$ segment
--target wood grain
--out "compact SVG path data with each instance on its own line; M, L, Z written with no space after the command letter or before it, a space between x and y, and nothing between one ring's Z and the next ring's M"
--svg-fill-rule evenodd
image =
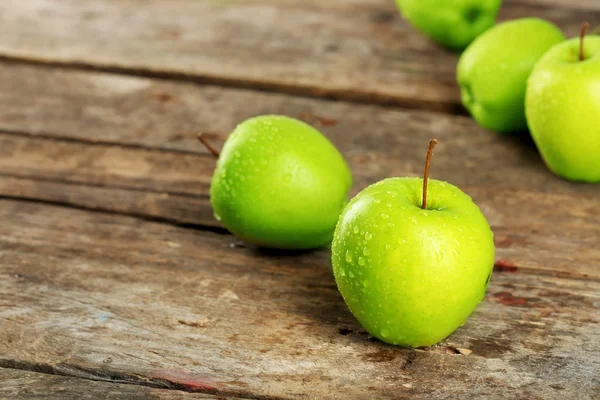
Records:
M0 3L0 244L0 399L7 398L294 399L485 398L600 399L600 269L598 186L568 183L548 173L530 140L487 133L468 118L447 113L461 113L454 79L456 55L436 47L399 17L392 1L382 0L252 0L119 0L76 1L8 0ZM328 250L288 253L248 248L231 236L212 217L208 192L214 161L195 141L196 131L211 131L220 146L237 122L267 112L300 117L319 127L345 155L356 177L352 193L387 176L420 175L427 140L439 138L431 176L457 184L478 202L495 232L498 259L487 297L464 326L438 346L424 349L395 348L372 339L357 324L340 297L331 274ZM546 17L575 37L583 18L600 25L600 1L505 0L499 20L528 16ZM443 113L354 104L348 101L429 109Z
M264 89L306 95L456 112L461 110L455 79L456 55L438 47L402 20L392 1L384 0L277 1L269 0L243 1L147 0L97 1L7 0L0 3L0 25L4 28L0 40L0 55L8 58L85 68L113 70L130 73ZM531 0L525 2L507 1L498 19L503 20L527 16L539 16L555 22L571 36L577 35L581 21L587 18L593 26L600 24L600 9L592 2L581 3L577 8L568 6L573 2L561 1L562 7L556 7L557 0Z
M185 400L190 399L235 400L234 398L204 394L193 394L175 390L166 390L134 385L93 381L63 376L51 375L28 371L2 368L0 372L0 400L28 400L33 399L46 400L96 400L100 399L113 400Z
M215 162L197 143L193 132L200 130L228 132L241 120L258 114L281 113L293 116L320 115L337 122L320 128L342 152L352 167L355 183L352 194L371 183L389 176L421 175L426 142L434 136L440 140L432 165L432 177L452 182L470 194L483 210L495 231L499 257L509 259L524 268L599 278L600 250L596 245L600 223L596 208L599 186L573 184L557 178L546 169L531 143L522 138L501 136L484 131L468 118L423 111L409 111L240 90L106 74L3 64L0 70L0 129L8 132L0 134L0 195L128 214L183 225L223 229L213 218L207 194ZM226 137L224 133L214 141L219 146Z
M488 296L466 325L439 346L422 350L400 349L370 340L348 312L334 284L327 250L295 254L263 252L231 244L231 237L130 218L30 203L0 200L0 302L2 306L0 332L0 365L14 367L16 361L57 371L75 371L76 375L130 382L145 379L181 385L219 395L242 396L250 392L257 398L361 399L408 398L505 398L506 394L534 399L571 398L593 399L600 389L597 370L600 366L599 281L534 275L524 271L495 273ZM457 349L467 349L473 352L462 356Z

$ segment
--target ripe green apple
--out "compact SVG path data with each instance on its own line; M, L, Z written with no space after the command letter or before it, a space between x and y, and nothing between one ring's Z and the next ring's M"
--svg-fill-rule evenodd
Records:
M303 249L320 247L331 241L339 214L347 202L348 193L352 180L349 168L341 155L331 142L317 130L302 121L283 116L270 115L252 118L238 125L227 140L219 156L210 189L211 202L215 216L229 230L247 243L263 247L290 249Z
M496 16L501 4L502 0L396 0L396 4L403 15L411 24L437 42L447 47L461 51L479 35L494 25Z
M348 307L362 325L370 334L387 343L415 347L432 345L445 338L463 324L484 296L493 269L494 257L493 235L484 216L468 195L456 187L443 181L430 180L428 185L429 199L426 209L421 208L423 178L389 178L369 186L352 199L341 215L332 242L332 263L336 283Z
M563 33L553 24L537 18L524 18L499 24L478 37L464 52L460 57L457 69L457 79L461 89L462 103L480 125L490 130L502 133L525 131L527 127L525 115L525 96L527 79L536 62L554 45L565 40Z
M600 36L587 36L584 42L584 61L579 60L580 39L574 39L566 41L555 46L538 62L529 78L526 99L526 111L528 124L533 138L546 164L555 174L571 180L587 182L600 182Z

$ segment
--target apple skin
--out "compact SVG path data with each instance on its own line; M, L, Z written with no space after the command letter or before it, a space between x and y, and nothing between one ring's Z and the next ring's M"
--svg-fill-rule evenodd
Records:
M333 271L338 288L352 313L370 334L387 343L415 347L433 345L446 337L463 324L484 297L492 272L495 252L492 232L484 216L468 195L453 185L438 180L428 180L428 210L421 209L422 189L422 178L389 178L368 187L351 200L341 215L334 236L332 247Z
M493 26L502 1L498 0L396 0L397 6L404 17L415 27L427 35L436 42L442 45L455 50L462 50L479 35Z
M528 81L526 100L526 111L528 124L533 138L546 164L555 174L570 180L594 183L600 182L600 36L587 36L584 41L585 61L579 61L580 38L568 40L553 47L536 65Z
M460 86L462 103L480 125L487 129L501 133L519 132L528 129L525 114L525 96L528 77L537 61L554 45L565 40L565 36L555 25L537 18L523 18L502 23L497 25L480 36L468 47L460 57L457 69L457 79Z
M262 247L289 249L306 249L320 247L330 242L340 213L347 201L352 179L349 168L342 156L330 141L318 131L304 122L284 116L267 115L249 119L237 126L226 142L218 159L210 190L211 202L215 216L227 229L247 243Z

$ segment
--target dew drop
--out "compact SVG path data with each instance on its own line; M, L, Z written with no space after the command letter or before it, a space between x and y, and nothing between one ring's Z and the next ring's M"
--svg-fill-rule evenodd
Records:
M391 246L389 243L385 245L385 247L388 251L391 247Z
M380 333L383 338L387 338L389 336L389 332L386 328L382 329Z
M351 278L354 278L354 275L350 269L349 273L349 277Z
M355 226L353 230L354 235L355 234L359 233L359 229L358 226Z
M364 266L365 265L365 261L363 257L359 257L358 259L358 263L360 266Z
M366 232L365 234L365 238L366 240L370 240L372 238L372 234L370 232Z
M370 253L370 249L366 247L364 247L363 250L363 255L368 256Z
M345 258L346 262L351 263L353 262L353 259L352 254L350 250L347 250L345 256Z

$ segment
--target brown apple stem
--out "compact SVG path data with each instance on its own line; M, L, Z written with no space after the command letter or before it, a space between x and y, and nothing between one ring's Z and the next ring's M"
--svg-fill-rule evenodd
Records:
M219 158L220 154L220 152L211 145L208 141L205 136L205 133L200 133L202 134L198 135L198 139L205 147L215 158Z
M433 139L429 141L426 159L424 175L423 184L422 209L427 209L427 189L429 174L430 164L434 148L437 143L437 139Z
M580 45L579 58L581 62L585 59L584 44L584 39L587 31L589 27L589 24L586 20L582 25L580 35Z

